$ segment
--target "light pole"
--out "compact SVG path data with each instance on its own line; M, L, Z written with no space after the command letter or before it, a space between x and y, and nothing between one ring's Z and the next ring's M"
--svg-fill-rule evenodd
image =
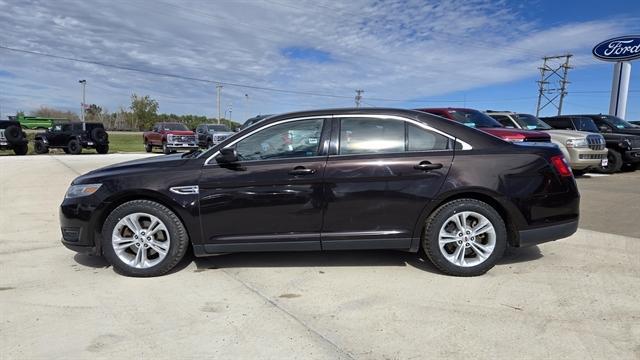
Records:
M246 118L247 120L250 116L251 118L250 114L249 101L249 97L248 93L245 93L246 105Z
M82 93L81 112L81 119L83 131L87 130L86 129L85 120L85 95L86 81L87 80L83 79L78 81L80 82L78 83L82 84Z

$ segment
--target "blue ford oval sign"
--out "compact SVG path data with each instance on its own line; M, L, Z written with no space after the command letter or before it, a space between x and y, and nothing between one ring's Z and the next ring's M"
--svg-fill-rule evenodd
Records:
M640 58L640 35L630 35L628 36L617 37L602 42L595 46L592 52L594 56L602 60L609 61L627 61Z

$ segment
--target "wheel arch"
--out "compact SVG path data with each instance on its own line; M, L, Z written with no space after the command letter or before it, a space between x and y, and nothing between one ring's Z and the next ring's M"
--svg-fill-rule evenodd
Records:
M428 204L423 211L416 224L414 229L413 238L410 251L415 252L419 250L422 236L424 232L426 219L437 209L441 206L451 201L465 198L474 199L486 203L496 210L505 222L508 237L507 241L510 246L517 246L519 243L519 233L517 229L517 224L521 224L524 219L518 209L514 206L509 205L504 201L498 200L504 196L489 190L476 188L471 188L467 189L462 189L444 194Z
M185 227L190 244L193 244L194 236L197 236L196 243L200 237L200 232L191 228L191 224L185 221L185 217L188 211L175 201L168 197L160 193L144 189L136 189L121 193L104 200L104 207L99 212L94 220L94 236L98 254L102 254L102 232L105 221L111 212L119 206L129 201L142 200L152 201L160 204L166 207L176 215Z

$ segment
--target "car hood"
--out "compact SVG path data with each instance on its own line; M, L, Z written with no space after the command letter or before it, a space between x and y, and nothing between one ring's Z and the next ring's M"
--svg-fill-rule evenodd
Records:
M193 135L195 134L191 131L183 130L173 130L169 131L165 131L166 134L179 135Z
M156 170L160 168L166 168L168 169L178 167L183 165L188 161L193 159L187 158L183 158L184 154L176 153L177 154L150 156L146 158L128 161L111 165L94 170L80 176L73 181L73 184L90 183L106 177L139 173L143 173L152 168L152 169Z
M615 132L613 133L620 134L640 135L640 128L634 129L630 129L624 128L626 129L615 129Z
M633 140L640 140L640 136L628 134L614 133L601 133L602 136L608 141L618 141L626 139Z
M593 135L595 133L583 132L585 131L565 130L555 129L553 130L544 130L544 131L552 136L552 138L562 138L566 139L573 138L585 138L589 135Z
M229 132L211 131L209 133L215 136L230 136L236 133L232 132Z

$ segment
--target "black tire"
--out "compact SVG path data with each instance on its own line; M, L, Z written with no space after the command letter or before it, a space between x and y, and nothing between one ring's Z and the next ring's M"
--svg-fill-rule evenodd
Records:
M6 128L4 132L5 137L8 143L13 144L20 143L23 139L23 132L21 128L19 126L11 125Z
M109 145L107 144L103 145L96 145L96 150L98 154L107 154L109 150Z
M147 200L135 200L124 203L113 210L109 215L105 221L102 230L102 250L105 257L119 273L127 276L142 277L147 277L160 276L165 274L177 265L186 253L189 242L188 234L184 226L178 217L168 208L158 203ZM118 257L111 241L114 228L122 218L133 213L146 213L155 216L165 224L170 238L169 248L165 258L160 262L152 267L144 268L136 268L127 264Z
M65 148L62 148L65 154L70 154L70 150L69 152L68 148L64 147Z
M495 266L495 264L503 257L507 244L507 233L504 221L498 212L491 206L481 201L473 199L458 199L447 203L441 206L437 209L426 219L425 230L422 240L422 247L428 258L439 270L446 274L456 276L475 276L482 275ZM452 216L463 211L471 211L479 214L483 216L493 225L495 232L495 245L493 250L484 261L474 266L465 267L456 265L449 261L445 257L441 252L439 245L439 234L442 227L448 223L448 219ZM457 244L452 243L452 245L457 247ZM470 251L465 249L466 252Z
M37 154L45 154L49 152L48 146L41 140L36 140L34 143L34 150L36 153Z
M163 142L162 145L162 150L165 155L167 155L171 153L172 152L170 148L167 147L167 143L165 142Z
M76 155L81 153L82 151L82 147L80 143L77 139L72 139L68 142L67 147L69 154L71 154Z
M153 149L152 150L152 146L149 142L145 142L144 146L147 153L151 153Z
M28 152L28 144L26 143L25 143L18 145L14 145L13 149L15 154L18 155L26 155Z
M213 142L210 138L209 140L207 140L206 148L208 149L209 148L213 147Z
M94 128L91 132L91 137L96 144L104 144L108 139L108 135L106 131L102 128Z
M608 149L607 157L608 161L608 165L605 167L600 166L599 169L600 173L610 174L618 172L621 170L623 163L622 156L617 150Z

